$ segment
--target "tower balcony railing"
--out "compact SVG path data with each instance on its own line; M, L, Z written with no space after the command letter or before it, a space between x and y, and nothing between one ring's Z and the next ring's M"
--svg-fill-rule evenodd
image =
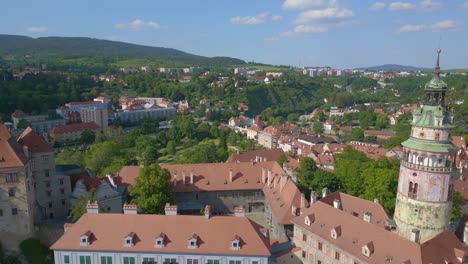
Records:
M415 164L402 160L401 159L401 164L405 166L406 167L413 169L426 171L431 172L453 172L454 170L452 166L448 167L433 167Z

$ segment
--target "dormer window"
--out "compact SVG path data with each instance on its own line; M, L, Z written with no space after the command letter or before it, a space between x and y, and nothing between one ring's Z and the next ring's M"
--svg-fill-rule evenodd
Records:
M198 235L195 234L195 233L189 238L188 243L188 248L190 249L194 249L198 248L198 243L197 245L198 239Z
M163 233L161 233L157 238L156 236L155 243L155 247L158 248L164 248L165 244L164 246L164 242L166 235Z
M305 217L305 225L310 226L312 222L313 223L315 219L315 218L314 214L311 214Z
M235 235L233 240L231 242L231 250L240 250L240 237L237 235Z
M124 246L126 247L130 247L134 246L134 238L136 235L136 234L132 232L130 233L126 236L124 238Z
M341 226L338 226L334 228L331 231L331 236L333 239L337 239L341 234Z
M87 231L87 232L80 236L80 245L83 246L88 246L90 243L91 238L92 234L92 232L91 231Z
M371 257L369 256L374 252L374 248L372 240L371 242L370 242L366 244L362 247L362 254L367 257Z

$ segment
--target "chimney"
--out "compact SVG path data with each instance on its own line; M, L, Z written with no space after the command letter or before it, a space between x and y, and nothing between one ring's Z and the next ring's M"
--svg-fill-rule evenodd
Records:
M210 205L206 205L204 210L205 220L208 220L210 217L211 210L211 206Z
M185 186L186 175L185 170L183 170L182 173L182 181Z
M99 212L99 206L97 202L98 201L88 201L86 207L87 214L88 213L93 213L98 214Z
M234 208L234 212L236 217L244 217L245 215L245 207L243 205L239 205L241 206L238 206Z
M326 197L328 194L328 187L327 189L326 187L322 189L322 198Z
M379 204L379 199L378 198L374 198L374 203Z
M65 223L64 226L64 232L66 232L71 229L71 227L74 225L71 223Z
M306 201L305 196L302 192L301 197L300 203L301 209L304 209L305 207L305 199Z
M334 199L333 204L334 208L339 209L341 209L341 201L338 199Z
M465 245L468 245L468 222L466 222L465 225L464 230L463 241Z
M165 215L177 215L177 205L171 205L170 203L166 203L165 206Z
M268 179L267 177L268 182L268 186L270 186L271 182L271 169L269 168L267 173L268 175Z
M310 203L311 205L315 203L318 199L317 197L317 193L315 191L311 191L310 199Z
M274 186L273 186L275 190L277 187L277 182L278 180L276 176L273 178L273 182Z
M177 184L177 171L174 171L173 176L173 183L175 187Z
M229 182L232 183L233 181L233 171L231 166L229 169Z
M296 213L296 206L293 205L291 209L291 212L293 216L294 216L298 215Z
M190 184L193 184L194 182L194 177L193 179L194 174L193 176L193 170L191 170L190 173Z
M137 214L137 205L133 204L124 203L123 208L124 215L125 214Z
M412 229L411 234L411 238L410 240L416 243L419 243L420 241L420 231L417 229Z
M366 212L363 217L363 220L369 223L373 222L372 221L372 213L368 212Z
M265 184L266 178L266 170L263 166L262 168L262 183Z

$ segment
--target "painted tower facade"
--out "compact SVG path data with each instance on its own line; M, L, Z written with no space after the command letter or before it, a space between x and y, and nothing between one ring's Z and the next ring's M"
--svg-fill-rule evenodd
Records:
M456 148L451 142L451 133L453 117L451 109L446 106L447 86L440 78L439 56L441 52L439 48L433 78L425 86L425 100L424 105L414 110L413 119L410 138L402 143L404 155L401 161L398 185L398 189L394 219L397 226L397 231L400 236L414 241L423 243L448 228L451 213L454 178Z

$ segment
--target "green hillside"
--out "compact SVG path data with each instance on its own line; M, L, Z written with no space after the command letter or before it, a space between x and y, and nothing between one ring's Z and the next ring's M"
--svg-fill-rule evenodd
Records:
M33 38L24 36L8 35L0 35L0 56L7 58L18 58L31 57L37 59L74 59L86 57L105 57L120 60L135 59L156 60L176 62L192 65L222 65L245 64L243 60L227 57L214 57L210 58L196 55L170 48L145 46L121 42L81 37L47 37Z

